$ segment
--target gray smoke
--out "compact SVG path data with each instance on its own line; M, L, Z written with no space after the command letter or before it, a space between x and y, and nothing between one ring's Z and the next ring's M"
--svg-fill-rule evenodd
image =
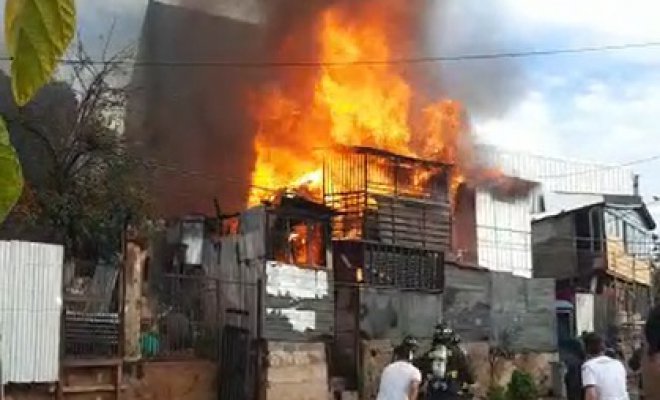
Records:
M453 56L471 54L488 54L499 53L515 50L517 39L516 34L507 17L501 3L476 0L431 0L426 2L427 7L421 27L421 41L420 54L427 55ZM526 77L519 60L508 58L460 61L448 61L425 65L425 70L421 75L426 77L428 86L438 93L462 102L471 116L479 118L495 117L504 113L521 98L526 87Z
M257 96L265 84L275 84L298 93L307 93L314 81L315 70L292 68L233 68L205 66L161 65L182 62L223 62L314 61L317 51L312 29L322 9L341 2L349 8L369 0L164 0L149 2L142 30L138 60L153 63L146 67L136 67L132 81L133 89L127 112L126 133L136 152L142 156L153 179L152 191L157 208L165 214L174 215L190 212L213 212L213 198L217 197L223 210L238 211L245 205L254 159L253 142L256 125L249 112L251 96ZM477 0L379 0L383 7L396 6L402 17L391 24L402 35L401 49L395 49L395 56L440 55L500 51L508 35L494 4ZM425 102L450 97L463 101L472 116L489 116L504 112L519 96L525 84L519 67L511 59L405 65L403 71Z

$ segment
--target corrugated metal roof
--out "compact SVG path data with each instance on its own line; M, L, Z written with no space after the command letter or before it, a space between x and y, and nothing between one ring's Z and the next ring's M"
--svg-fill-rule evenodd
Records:
M40 382L53 382L58 380L59 361L60 319L62 303L61 295L63 262L63 248L58 245L11 241L0 241L0 359L2 363L2 383L11 382L21 383Z
M560 191L589 193L626 194L632 195L634 191L633 179L634 173L630 168L574 160L562 159L509 151L500 149L490 146L479 146L479 153L483 161L488 165L499 167L506 174L534 181L541 183L546 191Z

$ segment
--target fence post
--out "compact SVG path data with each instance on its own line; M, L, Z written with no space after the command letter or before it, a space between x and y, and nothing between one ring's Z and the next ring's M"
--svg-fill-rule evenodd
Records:
M5 400L4 382L3 367L3 361L2 363L4 353L2 350L2 335L0 331L0 400Z

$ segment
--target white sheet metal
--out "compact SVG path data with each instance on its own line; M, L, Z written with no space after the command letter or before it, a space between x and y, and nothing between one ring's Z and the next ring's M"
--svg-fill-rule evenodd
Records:
M478 257L479 265L494 271L509 272L515 275L530 278L532 274L531 231L531 204L528 198L521 198L509 201L498 200L486 191L478 191L476 197Z
M63 251L62 246L37 243L10 241L0 241L0 334L2 338L0 342L0 354L3 370L2 383L11 382L19 383L42 382L54 382L58 380L59 360L60 320L62 301L61 296L63 265Z
M579 335L583 332L594 332L594 295L590 293L576 293L575 298L575 303L576 334Z

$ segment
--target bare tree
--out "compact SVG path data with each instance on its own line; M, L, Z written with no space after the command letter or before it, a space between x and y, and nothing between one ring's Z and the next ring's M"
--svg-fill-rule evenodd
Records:
M79 39L64 70L66 79L46 86L31 103L20 109L12 105L1 111L8 122L11 135L20 157L26 178L26 189L17 210L25 216L24 220L41 227L48 226L65 245L69 255L77 257L108 257L117 249L121 229L130 215L137 216L145 210L146 198L136 171L141 164L128 153L123 133L123 117L128 91L128 68L133 55L132 48L128 47L107 56L112 34L112 29L102 47L100 59L93 59Z

